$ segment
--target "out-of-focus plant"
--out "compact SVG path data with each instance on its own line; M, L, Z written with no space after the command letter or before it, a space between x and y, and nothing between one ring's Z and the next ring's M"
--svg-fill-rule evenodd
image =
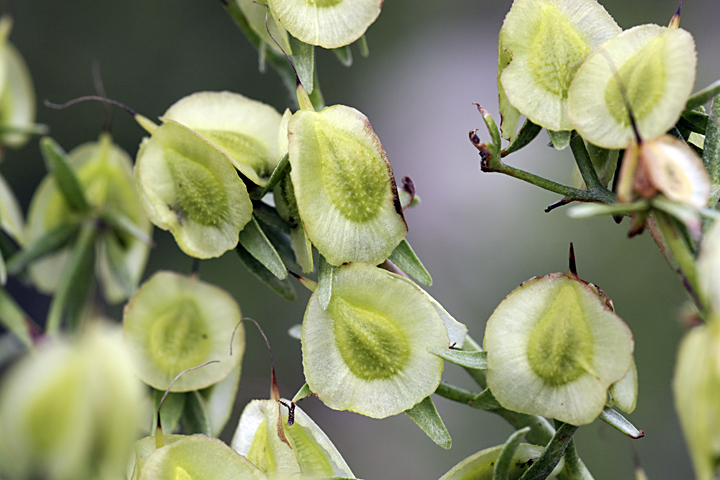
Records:
M355 478L335 445L295 403L313 394L329 407L380 419L403 412L442 448L451 448L451 437L432 401L432 394L499 415L517 429L503 445L483 448L451 469L444 479L593 479L578 455L572 436L599 417L633 439L645 435L613 407L630 414L636 407L638 372L633 359L634 337L601 288L578 277L571 246L569 272L531 278L508 295L489 318L482 346L468 335L468 329L414 281L428 286L433 280L406 239L405 209L420 203L410 178L397 184L389 159L367 116L346 105L325 106L315 68L314 47L331 48L344 65L352 64L351 43L367 56L366 30L379 15L382 2L375 0L274 0L263 6L247 0L224 0L223 6L259 53L261 69L272 65L296 101L282 114L265 104L231 92L198 92L175 102L156 122L130 111L149 135L142 140L134 165L107 133L67 154L48 136L38 142L49 173L36 192L26 222L8 186L0 180L1 274L19 275L53 297L46 321L32 321L5 290L0 290L0 321L29 351L7 372L0 389L0 475L13 479ZM632 217L631 236L648 229L691 296L698 325L682 340L674 383L676 404L699 479L712 479L720 458L720 356L718 269L719 236L714 207L720 196L720 101L713 102L709 115L703 106L720 92L718 83L692 96L697 61L693 36L679 27L679 10L666 28L648 24L623 31L596 0L515 0L499 35L498 84L502 128L478 105L490 134L488 143L473 129L469 137L481 155L481 170L512 176L563 196L547 211L572 202L585 202L569 210L576 217L605 214ZM140 285L151 244L151 224L170 231L182 252L197 259L214 258L234 249L244 266L282 298L294 300L296 283L312 291L302 323L290 331L301 342L306 383L291 401L281 399L274 377L270 399L254 400L245 407L230 447L218 439L235 403L245 345L240 307L226 292L191 275L160 271ZM25 65L7 41L11 21L0 20L0 143L17 148L43 129L33 124L33 95ZM503 159L533 141L544 128L556 150L570 147L578 165L572 187L506 165ZM123 340L96 321L95 303L125 301ZM478 385L472 392L441 381L445 360L462 366ZM149 427L142 439L137 427L142 418Z

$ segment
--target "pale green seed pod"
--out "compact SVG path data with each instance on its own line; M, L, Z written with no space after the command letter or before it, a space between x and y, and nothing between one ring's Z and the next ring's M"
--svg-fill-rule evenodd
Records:
M250 220L252 213L252 205L245 185L238 175L229 158L200 135L172 120L167 120L164 124L156 128L151 137L143 140L139 150L134 170L135 180L142 205L153 224L172 233L178 245L186 254L198 258L210 258L219 256L237 245L240 231Z
M679 348L673 384L675 406L691 456L697 480L711 480L715 478L717 463L720 453L720 338L719 319L716 315L707 325L697 327L686 334Z
M522 284L504 299L487 322L484 342L488 363L487 383L494 396L504 408L522 413L540 415L574 425L589 424L601 413L606 403L609 387L623 378L631 367L634 342L629 328L611 309L605 299L599 296L596 290L579 279L558 273L532 279Z
M697 268L698 282L700 286L700 294L704 304L708 306L713 312L720 312L720 222L716 220L713 224L705 233L701 244L697 262Z
M492 480L496 477L493 476L494 468L503 447L503 445L494 447L483 450L465 459L452 468L449 472L442 476L440 480ZM512 459L508 480L518 480L522 475L543 452L543 448L539 446L526 444L520 444L515 454ZM550 479L555 478L560 472L564 465L564 458L547 478Z
M245 408L241 416L231 444L233 448L268 475L292 477L299 474L320 477L333 477L356 478L336 448L327 436L306 413L296 406L294 412L294 425L287 425L288 414L277 400L253 400Z
M306 43L330 49L347 45L359 39L367 29L379 16L383 0L323 0L319 1L307 0L270 0L270 5L283 27L296 38Z
M132 457L132 445L149 413L141 384L134 375L131 365L133 360L123 345L121 332L114 328L92 323L79 340L73 343L64 339L41 346L34 355L24 358L4 379L0 398L0 475L7 480L36 478L90 480L123 478L127 463Z
M282 53L275 43L276 40L281 46L283 51L289 55L294 54L288 40L287 33L278 20L277 16L271 6L269 12L265 6L254 3L254 0L233 0L239 7L246 19L250 27L263 41L268 47L274 50L278 53ZM268 16L266 21L266 11Z
M124 328L127 345L136 359L136 373L146 383L159 390L166 390L177 375L186 370L214 360L219 361L185 373L172 385L171 392L181 392L202 389L223 380L240 364L244 351L244 328L239 323L242 317L239 306L229 294L221 289L191 277L186 277L172 272L160 271L145 282L129 301L124 310Z
M426 295L404 278L367 264L353 263L337 268L333 274L332 294L327 309L323 309L317 291L311 297L305 313L302 329L303 366L306 380L310 388L328 407L339 410L349 410L376 418L382 418L404 412L434 392L438 385L443 368L443 360L429 352L435 349L446 349L450 346L447 330L436 308Z
M330 264L338 266L348 262L382 263L406 235L407 228L399 201L392 169L385 153L367 118L361 112L346 106L336 105L317 112L301 110L294 114L289 123L289 150L292 180L298 209L306 232L312 243Z
M567 113L568 90L576 72L590 52L609 39L622 31L603 7L594 0L515 0L503 24L499 38L500 59L499 66L499 85L503 123L503 134L507 139L514 136L518 116L516 110L528 117L532 122L552 131L565 131L575 129ZM504 95L510 104L504 108Z
M69 153L69 160L90 204L98 214L110 210L122 214L138 229L150 237L152 226L140 204L133 180L132 161L128 154L113 142L107 133L101 135L97 142L88 142L77 147ZM128 281L136 286L142 276L149 252L149 244L134 236L106 232L101 238L99 245L100 252L98 274L105 298L113 304L126 299L128 295L126 289L121 287L113 272L109 249L114 248L128 276ZM31 243L56 228L71 221L76 215L68 205L59 189L53 175L48 175L39 186L30 204L27 225L27 240ZM70 255L70 247L37 260L29 268L31 279L40 291L50 294L54 291Z
M567 103L568 113L576 129L586 140L600 147L611 149L622 149L635 142L635 136L628 112L628 106L632 111L640 137L644 140L654 139L664 134L675 125L684 109L695 82L697 58L693 36L683 29L674 29L652 25L641 25L625 31L613 38L593 52L578 70L568 91ZM626 93L629 106L625 104L617 78L618 76Z

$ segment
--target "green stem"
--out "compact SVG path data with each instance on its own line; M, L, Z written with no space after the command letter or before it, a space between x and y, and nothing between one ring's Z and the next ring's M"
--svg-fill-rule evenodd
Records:
M551 441L549 442L540 458L520 477L520 480L539 480L546 479L557 465L565 453L568 446L579 427L568 424L563 424L557 430Z
M590 190L600 190L605 188L598 176L594 166L584 143L584 141L580 135L576 135L571 141L571 149L582 177L589 191Z

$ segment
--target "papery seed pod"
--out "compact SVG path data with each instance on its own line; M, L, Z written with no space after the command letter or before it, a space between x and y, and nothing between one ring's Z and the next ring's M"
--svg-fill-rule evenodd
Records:
M440 480L494 480L494 468L503 447L503 444L498 446L486 449L468 457L456 465L448 472L442 476ZM515 454L512 459L508 480L515 480L519 479L542 453L544 449L540 446L525 444L520 444ZM564 458L561 461L547 478L550 479L555 478L562 469L564 465Z
M302 329L303 366L306 380L311 390L331 409L350 410L370 417L381 418L397 414L409 409L434 392L438 385L443 368L443 360L429 352L435 349L447 349L449 345L447 330L436 308L419 289L409 284L409 280L367 264L354 263L338 267L333 274L332 295L327 309L322 309L317 291L310 299L305 314Z
M278 153L276 139L281 120L280 114L270 106L235 93L226 92L198 92L183 98L171 106L162 117L163 120L172 120L188 128L227 155L234 167L255 184L264 185L281 157Z
M590 285L574 277L558 273L531 279L514 290L500 304L487 322L484 343L488 363L487 383L494 396L503 407L517 412L544 416L574 425L589 424L601 413L606 403L608 388L626 375L631 366L634 343L630 330Z
M500 59L498 79L503 119L503 136L513 139L517 122L516 110L525 115L534 123L552 131L565 131L574 129L567 112L567 100L568 90L576 72L590 52L609 39L622 31L601 5L593 0L515 0L503 24L499 38ZM503 92L510 105L504 109Z
M633 357L630 369L625 376L619 381L611 385L608 393L611 403L627 413L632 413L635 409L637 403L638 389L638 381L637 368Z
M294 54L288 40L287 33L278 20L272 6L267 6L256 3L252 0L233 0L238 6L242 12L250 27L263 41L268 47L280 53L284 52L290 55ZM274 42L277 41L282 49L282 52Z
M143 140L137 158L134 171L136 184L142 205L153 224L172 233L178 245L186 254L198 258L210 258L219 256L237 245L240 232L251 218L252 205L245 185L237 174L229 158L197 133L174 121L168 120L153 132L152 136Z
M68 159L82 187L88 202L100 217L107 211L120 213L149 238L152 227L140 204L133 181L132 162L128 154L113 142L109 134L103 133L97 142L88 142L77 147L69 153ZM148 242L131 235L108 229L101 235L98 247L100 251L98 274L105 298L113 304L126 299L129 294L128 289L136 286L144 270L149 252ZM53 175L48 175L42 182L35 193L30 205L27 224L27 239L29 243L39 239L54 229L72 221L76 215L65 200ZM52 293L56 288L70 253L70 247L37 260L29 268L31 278L36 287L44 293ZM116 261L122 264L129 286L121 285L113 265ZM118 257L111 259L110 254Z
M640 137L644 139L654 139L667 132L678 120L684 109L695 82L697 59L693 37L685 30L649 25L641 25L623 32L596 49L579 68L568 91L568 114L578 132L588 141L603 148L614 149L625 148L636 139L628 112L629 107L632 111ZM625 89L629 105L625 104L621 88Z
M62 339L41 346L34 354L23 359L7 374L0 391L0 476L11 479L30 479L34 478L92 480L100 478L121 478L131 457L133 442L139 432L146 414L142 386L132 372L132 358L124 347L120 330L103 325L91 324L78 341L72 342Z
M304 0L270 0L270 5L283 27L296 38L306 43L330 49L347 45L359 39L379 15L383 0L322 0L318 1Z
M212 360L220 361L195 370L187 372L175 381L170 390L174 392L190 391L207 387L224 379L240 364L244 351L244 330L241 324L235 329L242 317L239 307L233 298L224 290L196 279L171 272L160 271L145 282L129 301L124 310L124 326L126 342L137 360L136 373L143 381L157 389L165 390L179 373ZM232 338L232 356L229 349Z
M408 232L399 202L393 172L381 143L373 131L367 118L361 112L346 106L336 105L317 112L302 110L295 113L289 123L289 149L292 181L298 208L306 232L313 244L331 265L336 265L351 262L381 263L389 256Z
M703 237L698 256L697 267L698 282L700 287L700 293L703 303L710 309L716 312L720 312L720 221L716 220L711 227L707 229Z
M350 468L325 433L317 426L313 420L298 407L294 406L294 424L287 425L288 414L283 410L282 418L277 415L281 406L277 400L253 400L245 408L241 416L231 444L234 449L269 475L284 475L290 477L299 473L320 477L334 477L355 478ZM285 405L291 403L284 400Z

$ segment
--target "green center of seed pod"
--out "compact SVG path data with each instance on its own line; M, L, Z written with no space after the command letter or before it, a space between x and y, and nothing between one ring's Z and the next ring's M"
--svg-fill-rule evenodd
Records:
M304 473L314 475L332 477L335 473L328 457L307 429L295 422L292 426L285 426L285 432L290 438L298 461Z
M196 303L192 299L185 298L175 302L165 312L157 317L149 332L148 346L153 362L163 370L179 372L198 365L204 361L211 346L209 340L205 323Z
M344 362L354 375L364 380L376 380L389 378L394 376L404 368L409 358L410 350L405 333L390 319L380 313L348 302L334 295L327 310L334 321L334 331L337 341L337 345Z
M636 119L641 119L647 116L655 107L665 91L666 74L662 59L665 42L665 38L660 36L651 40L645 47L624 63L618 72L632 107L633 113ZM630 125L629 115L619 87L616 81L609 81L605 90L605 101L612 116L622 126Z
M537 83L549 92L565 98L570 84L574 77L577 70L590 52L586 43L569 22L566 16L559 12L555 7L544 5L539 16L539 26L533 40L529 60L530 69Z
M352 221L363 223L368 221L381 211L386 192L389 187L388 168L383 159L377 156L377 152L368 148L366 144L359 142L345 132L334 128L330 125L324 124L322 129L316 130L319 151L323 152L322 163L322 179L324 187L331 201L344 217Z
M241 134L237 132L214 130L205 130L197 129L197 133L222 150L239 163L248 166L254 170L258 175L263 176L269 173L269 162L267 149L260 142L249 136Z
M341 3L342 3L343 0L307 0L308 5L313 5L322 8L332 7Z
M534 327L530 335L527 350L527 357L532 370L547 384L554 386L561 386L573 381L591 370L594 348L592 333L582 308L578 294L573 286L566 285L561 287L554 298L550 300L549 306Z
M227 194L222 187L222 183L211 170L175 149L166 146L165 151L166 160L176 185L176 191L181 212L177 212L178 218L181 224L185 214L197 224L209 226L220 225L227 217ZM170 208L178 209L177 205Z

